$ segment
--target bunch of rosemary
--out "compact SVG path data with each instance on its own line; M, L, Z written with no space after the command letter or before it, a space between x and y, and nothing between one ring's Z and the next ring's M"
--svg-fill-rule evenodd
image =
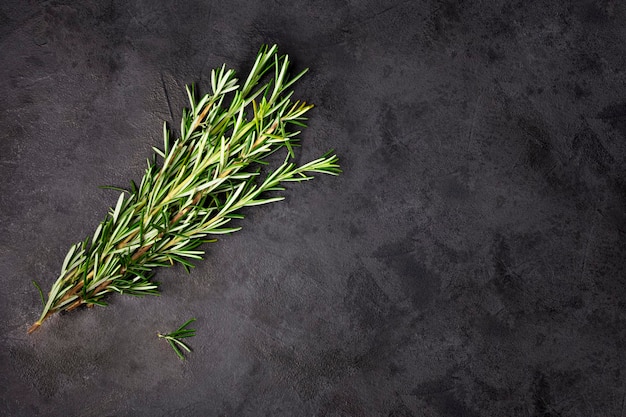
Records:
M156 267L169 266L177 262L191 268L190 259L200 259L204 253L198 246L210 240L208 236L235 232L241 227L228 227L231 220L244 218L238 211L243 208L280 201L284 197L264 193L283 190L281 183L310 180L312 173L338 175L340 171L337 156L329 154L297 167L291 160L299 131L291 131L290 126L304 126L305 114L313 106L291 100L293 92L288 90L307 70L290 77L288 56L278 56L276 45L262 47L245 82L240 86L234 72L223 67L211 71L211 93L197 100L193 88L187 88L191 109L183 111L179 138L171 143L168 129L164 124L164 149L154 148L155 158L150 161L140 184L132 182L129 190L124 190L104 221L100 223L91 237L72 246L64 260L59 277L52 287L46 300L38 287L44 306L41 316L29 329L30 334L55 312L72 310L82 305L106 305L103 297L112 292L135 295L157 294L157 286L151 279L151 270ZM283 164L263 176L259 168L268 156L282 148L287 149ZM163 159L159 167L157 156Z

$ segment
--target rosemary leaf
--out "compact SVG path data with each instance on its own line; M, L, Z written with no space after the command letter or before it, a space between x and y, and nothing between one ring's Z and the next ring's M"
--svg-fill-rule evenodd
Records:
M187 326L196 320L194 317L186 322L176 330L170 333L166 334L157 333L157 336L166 340L180 359L185 361L185 358L181 350L181 348L188 352L191 352L191 349L183 342L180 339L196 336L195 335L196 330L187 328Z

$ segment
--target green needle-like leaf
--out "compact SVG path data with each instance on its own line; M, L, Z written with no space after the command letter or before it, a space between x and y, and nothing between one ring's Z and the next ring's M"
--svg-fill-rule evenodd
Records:
M188 352L191 352L191 349L183 342L179 339L191 337L195 336L195 329L187 329L187 326L196 320L194 317L186 322L180 327L175 331L167 334L163 334L159 333L156 335L160 338L166 339L174 351L181 360L186 360L181 350L181 348Z
M45 308L46 302L45 297L41 288L38 283L34 280L32 280L33 285L35 286L39 293L42 303L42 304Z
M150 272L153 268L181 263L187 269L194 267L189 259L200 259L205 252L195 249L202 243L212 241L211 235L234 233L242 227L228 224L234 219L243 219L240 209L282 201L284 197L274 193L283 191L283 183L309 181L315 173L337 175L341 172L336 155L330 153L299 166L294 161L294 148L298 148L298 128L305 126L306 114L313 106L293 99L291 88L306 70L291 77L289 57L278 55L276 46L263 46L242 86L233 71L223 66L211 72L211 93L197 99L194 86L187 87L190 109L183 111L180 126L180 137L172 141L170 131L164 126L163 150L155 149L155 157L150 160L139 185L131 181L130 189L122 191L108 216L97 227L94 234L71 247L63 262L58 279L52 285L40 317L28 331L33 332L53 313L72 310L80 306L105 305L103 298L114 292L138 296L158 294L157 287L150 279ZM259 170L260 165L267 165L269 156L281 150L286 154L284 162L274 169ZM172 346L184 347L174 341Z

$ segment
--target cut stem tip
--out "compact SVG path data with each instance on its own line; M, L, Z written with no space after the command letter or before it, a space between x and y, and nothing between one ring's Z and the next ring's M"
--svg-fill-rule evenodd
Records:
M35 331L41 326L41 322L37 321L39 322L35 322L32 326L31 325L27 332L28 334L32 334Z

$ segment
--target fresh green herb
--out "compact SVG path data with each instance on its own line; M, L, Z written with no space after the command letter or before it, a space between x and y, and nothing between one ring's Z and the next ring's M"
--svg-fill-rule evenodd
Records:
M180 327L176 331L166 334L157 333L159 338L166 339L172 348L181 360L186 360L181 350L182 349L187 352L191 352L191 349L183 342L180 339L191 337L195 336L196 329L187 329L187 326L196 320L194 317L186 322Z
M43 306L45 307L46 303L46 300L43 291L38 283L34 280L32 280L33 285L35 286L38 291Z
M29 333L35 330L49 317L56 312L72 310L82 305L106 305L103 298L113 292L138 296L158 294L157 284L152 281L153 268L179 263L188 268L194 267L190 260L201 259L204 253L199 247L203 242L214 241L210 236L235 232L241 227L229 227L230 220L243 218L239 212L242 208L280 201L285 198L275 193L284 190L282 183L311 180L314 173L337 175L341 172L337 157L331 153L299 166L292 162L299 132L290 128L305 126L305 114L313 106L291 99L293 92L289 89L307 70L290 77L288 56L279 56L276 46L262 47L246 80L240 85L234 71L222 67L211 71L211 93L197 99L193 87L186 88L191 108L183 111L179 138L172 142L165 124L163 149L154 148L155 156L150 160L140 185L131 182L130 188L122 192L106 218L87 239L72 246L64 260L59 277L50 290L41 317L29 328ZM266 158L284 147L286 155L283 164L263 175L258 164L267 164Z

